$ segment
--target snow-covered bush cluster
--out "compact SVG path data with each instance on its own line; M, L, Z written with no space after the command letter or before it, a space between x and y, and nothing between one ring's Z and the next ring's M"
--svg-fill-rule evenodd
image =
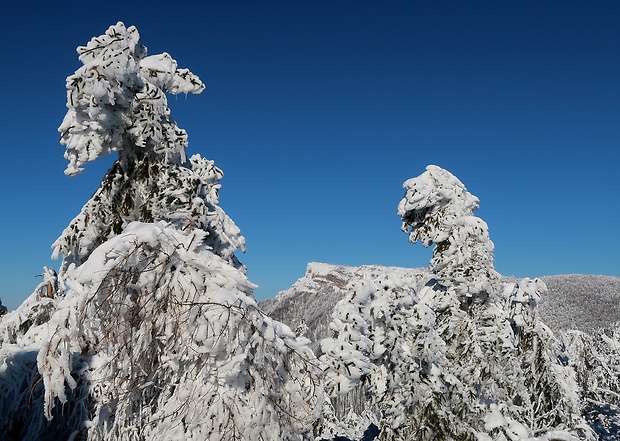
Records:
M564 334L563 339L567 360L577 373L577 381L582 387L582 403L585 415L590 425L596 432L600 439L613 440L620 440L620 322L608 328L599 328L588 334L580 331L569 331Z
M187 134L171 119L166 94L201 93L204 83L166 54L148 56L135 28L118 23L77 51L83 66L67 79L67 114L59 129L70 176L79 174L86 163L113 152L119 155L98 189L52 246L56 257L63 257L59 272L45 267L42 282L18 309L8 314L0 302L0 440L373 440L562 440L593 439L595 434L613 440L620 424L620 327L589 335L574 332L559 340L539 318L537 306L547 287L540 279L503 280L493 267L493 247L486 224L473 214L480 202L449 171L430 165L422 175L407 181L398 212L410 241L435 246L429 270L363 267L353 272L320 263L309 266L310 277L296 286L315 300L333 312L328 335L324 312L306 313L313 303L291 291L269 310L275 317L293 322L295 331L264 313L252 296L254 287L234 253L246 245L240 230L219 205L221 170L201 155L186 156Z

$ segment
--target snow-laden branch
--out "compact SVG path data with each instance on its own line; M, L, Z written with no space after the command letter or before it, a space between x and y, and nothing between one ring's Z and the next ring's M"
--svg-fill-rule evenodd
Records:
M129 431L138 431L146 439L175 439L182 434L189 439L245 440L266 439L298 440L320 416L322 393L321 371L307 341L296 337L288 327L269 318L259 311L251 293L254 287L241 272L211 252L201 230L185 233L163 223L149 224L133 222L121 234L100 245L81 266L70 268L65 277L69 290L63 303L49 322L51 339L39 351L39 370L45 383L47 416L51 417L56 401L67 401L65 388L74 389L76 385L73 357L79 354L89 365L78 374L90 387L94 415L88 439L123 439Z

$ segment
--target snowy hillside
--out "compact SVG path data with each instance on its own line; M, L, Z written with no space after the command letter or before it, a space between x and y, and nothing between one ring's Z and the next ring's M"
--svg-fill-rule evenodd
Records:
M605 327L620 321L620 277L593 275L572 275L543 276L542 280L547 284L548 292L539 305L539 310L544 322L554 330L565 330L574 329L589 332L596 328Z
M419 268L386 267L377 265L354 267L313 262L308 264L306 274L291 286L273 298L260 303L261 308L269 315L288 324L294 329L304 323L308 328L305 335L315 342L328 335L328 326L334 306L344 295L347 283L363 278L379 279L390 274L397 275L399 279L407 283L402 289L413 287L425 276L425 269ZM599 327L606 327L620 321L620 277L589 275L556 275L541 278L548 287L548 291L539 304L539 313L542 319L553 331L576 330L587 332Z

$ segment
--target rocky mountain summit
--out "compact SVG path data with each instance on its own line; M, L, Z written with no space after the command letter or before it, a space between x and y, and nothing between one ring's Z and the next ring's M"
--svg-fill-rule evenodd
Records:
M403 291L414 289L419 283L421 279L428 276L424 269L416 268L389 267L374 265L367 265L356 267L313 262L308 264L306 274L287 289L280 292L275 298L260 302L260 307L271 317L287 324L299 334L303 334L313 342L313 349L317 349L319 340L328 336L328 327L334 307L338 301L344 297L348 284L353 281L368 278L381 281L385 286Z

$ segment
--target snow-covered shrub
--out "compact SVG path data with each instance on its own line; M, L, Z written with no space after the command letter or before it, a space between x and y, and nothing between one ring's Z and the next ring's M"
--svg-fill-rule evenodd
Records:
M1 429L0 440L46 440L69 439L73 426L77 425L88 416L86 396L87 392L83 382L73 391L68 392L72 399L67 404L54 410L52 420L48 422L43 411L44 405L44 390L37 364L37 355L42 343L49 338L48 322L56 310L58 305L57 278L54 270L44 267L43 280L34 291L17 309L6 314L0 321L0 425Z
M546 292L546 285L539 279L521 279L514 283L505 283L504 288L505 296L509 310L509 319L513 328L517 348L523 372L523 381L530 400L529 413L524 414L528 424L537 433L554 428L576 428L583 424L579 408L579 387L574 370L564 362L565 355L560 342L552 332L538 317L537 304Z
M398 208L411 241L421 240L425 246L436 244L428 276L416 289L406 293L393 290L374 280L362 280L350 285L348 294L336 305L332 319L333 338L322 340L323 361L327 366L327 386L335 393L344 393L360 384L367 388L372 409L379 413L382 440L446 440L573 439L577 436L589 437L590 433L579 413L578 389L573 370L559 362L560 349L551 331L538 320L536 305L544 286L541 281L525 279L510 283L502 283L493 266L492 246L485 223L472 215L479 203L452 174L438 167L429 166L424 174L405 183L406 193Z
M26 348L37 347L43 337L40 327L46 323L56 309L58 293L58 279L55 270L50 268L44 267L43 280L35 289L33 293L15 310L8 313L0 320L0 347L4 344L17 345L22 348Z
M358 413L351 409L342 417L338 417L331 401L326 397L323 409L323 413L317 436L314 441L371 441L376 439L379 432L377 424L377 418L370 409L366 409Z
M52 410L51 419L47 419L44 410L44 386L38 373L37 358L38 352L36 348L23 348L18 345L4 344L0 349L0 428L0 439L4 441L30 440L43 441L71 440L76 433L74 428L79 426L88 419L90 410L88 406L89 402L87 385L83 381L79 381L72 390L66 390L68 401ZM79 365L74 365L74 370L79 371Z
M89 386L93 419L81 427L91 439L122 439L151 440L183 439L210 440L301 439L303 433L308 433L319 416L322 389L318 364L305 341L296 339L291 330L260 312L251 294L253 286L240 271L212 253L204 241L204 231L182 232L163 223L149 224L134 222L124 232L98 247L83 265L69 269L67 279L70 289L51 321L50 338L39 352L39 367L46 389L46 412L48 416L58 400L65 403L65 384L74 388L76 374L71 368L77 355L84 361L80 374Z

